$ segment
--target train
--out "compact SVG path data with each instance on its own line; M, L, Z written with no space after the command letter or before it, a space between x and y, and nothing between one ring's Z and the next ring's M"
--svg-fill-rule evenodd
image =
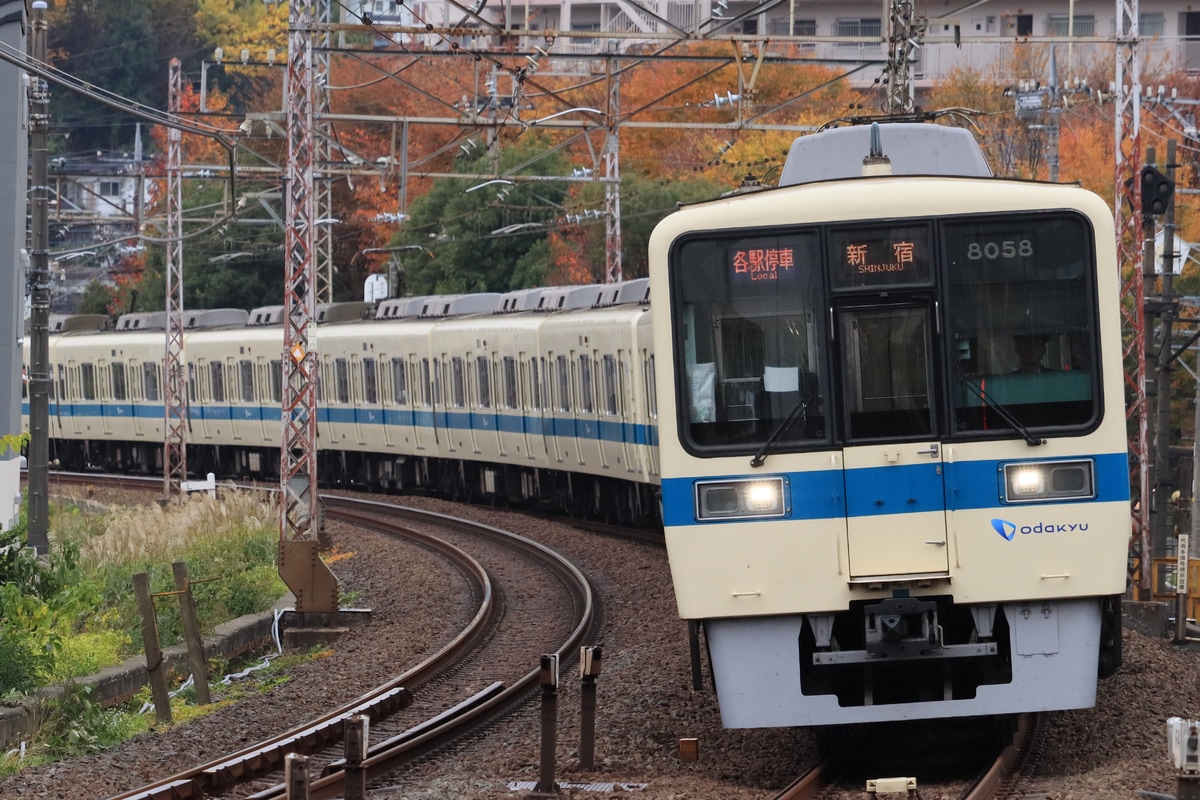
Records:
M993 177L974 138L964 129L912 122L832 129L795 140L777 186L743 191L677 209L657 225L649 244L649 277L615 284L322 306L313 344L319 354L318 477L324 485L406 492L428 491L483 502L552 505L576 515L662 526L679 615L688 625L693 681L701 687L706 664L726 728L813 727L1080 708L1094 705L1099 679L1118 669L1130 515L1114 216L1102 199L1078 186ZM111 330L92 317L56 319L53 340L52 457L64 465L161 473L163 315L132 314ZM195 473L271 478L279 472L281 308L187 312L188 466Z
M681 208L655 228L649 251L660 396L658 430L664 531L680 615L702 630L724 725L731 727L819 726L942 717L992 716L1093 706L1100 677L1117 669L1131 519L1115 235L1112 211L1099 197L1077 186L995 178L968 130L912 123L840 129L794 141L778 188Z

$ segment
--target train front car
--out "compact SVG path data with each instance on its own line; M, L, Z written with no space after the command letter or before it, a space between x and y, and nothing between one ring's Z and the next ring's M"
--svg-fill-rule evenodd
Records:
M664 526L679 614L702 629L725 727L810 726L1087 707L1094 704L1098 677L1120 662L1120 614L1130 522L1113 213L1098 197L1077 187L976 177L859 174L733 197L683 209L661 222L651 241L650 258L658 376ZM855 131L855 169L861 174L867 132ZM894 165L896 172L926 169L919 154ZM924 132L904 129L897 138L921 142ZM872 158L867 171L886 172L886 159Z

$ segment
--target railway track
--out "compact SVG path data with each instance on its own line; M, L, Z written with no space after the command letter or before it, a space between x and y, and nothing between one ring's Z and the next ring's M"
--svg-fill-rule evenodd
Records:
M1029 788L1029 775L1037 764L1041 716L1035 713L1016 717L1011 743L1004 746L992 739L995 756L980 758L985 744L968 745L967 752L956 752L950 757L947 749L937 755L938 771L947 771L932 781L920 780L922 773L931 767L927 754L909 754L901 745L898 758L883 759L877 768L886 771L912 758L909 769L901 766L896 774L913 777L913 786L921 797L958 797L962 800L1000 800L1041 796ZM849 763L872 759L870 752L854 752L859 748L870 749L872 745L859 741L852 733L843 743L851 751L833 759L827 759L810 766L794 781L774 796L771 800L847 800L877 791L883 794L899 791L908 792L901 787L906 778L892 777L892 773L877 775L885 782L870 784ZM968 761L983 761L983 769L968 766Z
M310 798L342 796L345 774L343 734L347 721L359 715L368 717L372 742L361 768L367 780L374 780L435 751L520 705L538 684L540 653L556 653L561 661L569 660L598 628L600 612L587 579L574 565L541 544L504 530L435 513L346 498L327 498L327 517L415 542L438 552L464 578L477 611L467 626L433 655L399 675L390 677L362 696L296 728L279 733L242 750L202 763L144 786L112 796L112 800L151 798L158 800L230 796L263 798L284 797L284 759L290 752L309 755ZM88 484L108 483L98 476L84 476Z

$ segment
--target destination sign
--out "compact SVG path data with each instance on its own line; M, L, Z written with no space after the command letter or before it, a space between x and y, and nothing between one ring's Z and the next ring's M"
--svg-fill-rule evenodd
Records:
M932 262L929 230L927 226L895 227L831 231L829 236L830 248L829 259L833 289L856 289L883 288L891 286L924 285L932 282Z
M728 251L728 265L731 282L734 286L754 284L777 285L794 282L798 267L795 248L788 246L771 245L757 246L752 242L749 246L739 247Z

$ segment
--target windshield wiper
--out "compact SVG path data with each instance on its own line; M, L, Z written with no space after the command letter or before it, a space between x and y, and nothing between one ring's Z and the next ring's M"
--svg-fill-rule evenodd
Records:
M751 460L750 467L755 468L762 466L765 462L769 451L775 443L788 433L797 420L804 416L808 403L802 399L791 411L788 415L771 433Z
M960 381L968 387L978 397L981 402L1004 420L1012 429L1020 434L1029 446L1038 446L1046 444L1046 440L1035 435L1024 425L1015 418L1010 411L988 397L982 387L964 374L960 370L956 370Z

